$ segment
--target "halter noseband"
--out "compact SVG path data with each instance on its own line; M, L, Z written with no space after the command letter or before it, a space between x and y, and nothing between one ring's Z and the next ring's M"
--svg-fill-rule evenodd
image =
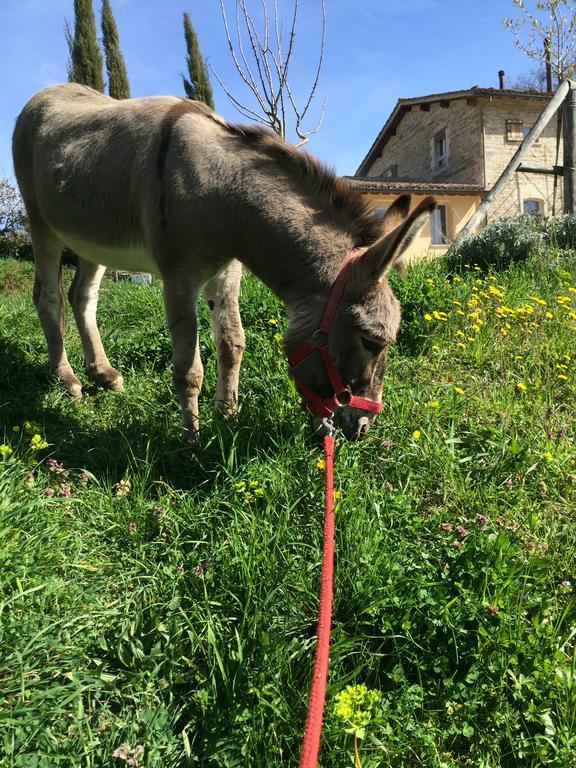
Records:
M355 249L352 249L342 264L335 280L332 285L319 328L313 333L311 341L300 346L288 356L288 362L291 369L295 368L312 353L319 352L334 393L331 397L323 398L296 376L292 377L300 394L307 403L308 409L313 415L331 420L336 409L348 406L378 414L382 408L381 402L354 395L345 385L341 375L333 360L329 350L329 336L337 310L347 283L355 256Z

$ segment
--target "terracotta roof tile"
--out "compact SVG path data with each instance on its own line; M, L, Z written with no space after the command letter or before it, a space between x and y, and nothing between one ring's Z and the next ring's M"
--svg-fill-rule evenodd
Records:
M428 182L404 180L384 179L371 177L344 176L344 180L353 188L361 192L402 193L406 192L428 194L443 194L447 195L454 194L481 195L486 191L482 186L461 183L447 182Z

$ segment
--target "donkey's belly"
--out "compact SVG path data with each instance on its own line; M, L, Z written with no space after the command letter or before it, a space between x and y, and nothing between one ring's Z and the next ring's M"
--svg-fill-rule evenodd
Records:
M92 262L114 269L136 272L143 272L158 273L158 268L156 262L148 251L142 245L118 246L104 246L80 240L75 236L70 236L57 232L63 243L81 257Z

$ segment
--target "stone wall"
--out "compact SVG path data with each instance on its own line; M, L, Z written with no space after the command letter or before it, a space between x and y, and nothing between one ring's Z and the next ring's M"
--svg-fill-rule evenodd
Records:
M533 126L548 102L519 99L504 100L495 99L493 102L486 101L482 110L482 127L484 138L487 189L492 187L520 145L520 141L511 141L507 139L506 120L520 120L525 127ZM558 177L554 193L554 177L550 175L532 174L517 172L494 202L488 214L488 220L505 216L517 215L523 212L524 200L535 199L541 201L541 212L546 215L552 215L555 196L556 200L555 212L560 214L563 209L563 186L562 177ZM552 168L556 164L562 164L562 145L560 141L560 155L556 158L557 138L557 116L553 116L537 143L533 145L522 165Z
M399 122L395 136L390 137L383 149L381 157L375 161L366 175L379 177L390 165L397 165L397 178L433 182L451 182L475 184L483 184L481 133L480 118L476 100L462 99L450 102L445 107L438 103L425 104L426 110L417 105L412 106ZM434 137L445 129L448 145L448 163L446 168L435 170L433 160Z

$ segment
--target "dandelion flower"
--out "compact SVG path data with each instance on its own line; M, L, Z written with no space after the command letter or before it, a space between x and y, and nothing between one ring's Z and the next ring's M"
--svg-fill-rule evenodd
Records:
M324 470L326 466L326 463L324 459L319 459L316 463L316 468L320 470Z
M0 447L0 455L2 459L6 459L7 458L13 454L13 449L9 446L5 444L1 444Z
M454 392L459 395L464 395L465 393L463 389L459 387L455 386L454 388Z
M414 430L412 434L413 439L415 440L419 440L421 436L421 431L419 430Z
M525 383L521 382L517 382L516 384L516 388L522 391L527 391L527 386Z

